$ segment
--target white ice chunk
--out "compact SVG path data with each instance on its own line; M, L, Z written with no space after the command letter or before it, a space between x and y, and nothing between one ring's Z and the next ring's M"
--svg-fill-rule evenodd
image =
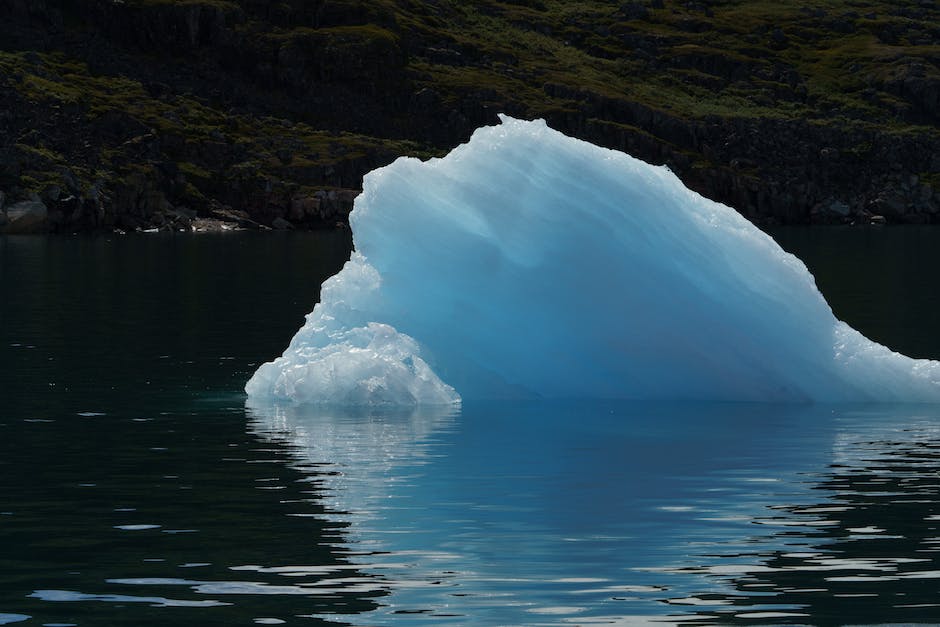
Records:
M477 129L470 141L439 160L404 158L368 174L351 217L356 252L340 273L325 283L319 303L281 358L262 366L245 387L250 396L319 403L366 404L453 404L464 398L542 397L760 401L940 401L940 364L907 358L869 340L835 318L804 264L727 206L706 199L683 186L672 171L559 134L541 121L528 122L502 117L502 125Z

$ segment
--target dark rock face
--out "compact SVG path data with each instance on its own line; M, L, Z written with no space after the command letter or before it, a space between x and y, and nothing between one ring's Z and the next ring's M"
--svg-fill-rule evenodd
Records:
M585 3L559 11L552 2L491 0L467 6L447 3L349 0L122 0L0 0L0 169L0 230L197 229L212 221L239 228L321 228L345 223L363 175L403 154L436 155L465 140L476 126L496 123L496 113L543 118L563 132L670 167L696 192L733 206L756 223L940 222L940 63L921 51L940 42L936 6L877 6L862 14L847 4L782 12L787 20L742 25L730 51L713 41L738 27L720 3L655 0L615 3ZM845 37L869 47L888 46L874 66L841 59ZM40 202L47 214L31 211L22 213L21 203ZM804 46L812 47L811 65L798 63ZM747 20L746 7L737 7L733 20ZM815 64L827 64L826 74L812 75Z
M98 3L91 3L94 8L96 22L107 36L127 45L135 46L147 51L161 53L174 53L215 45L224 45L231 38L231 26L244 21L244 15L236 5L229 3L117 3Z

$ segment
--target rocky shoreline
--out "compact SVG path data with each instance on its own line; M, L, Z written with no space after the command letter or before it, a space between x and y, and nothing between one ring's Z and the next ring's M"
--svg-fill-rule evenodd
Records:
M243 209L237 209L214 202L202 213L186 207L174 207L159 194L153 200L154 206L138 204L138 212L121 211L100 197L85 198L76 195L80 190L61 190L56 188L49 190L41 197L34 193L27 199L5 205L5 194L0 191L0 234L78 233L83 232L147 233L170 232L221 232L241 230L269 231L304 230L331 228L348 228L348 217L359 190L320 190L309 196L296 196L290 199L286 216L274 216L269 224L257 221Z
M317 229L348 228L348 218L360 189L319 190L308 196L297 195L277 206L269 223L261 222L246 211L212 201L204 212L182 206L172 206L162 194L139 195L135 211L123 211L100 194L84 195L76 188L63 190L55 186L45 190L42 196L32 193L28 199L6 204L6 195L0 190L0 234L18 234L111 232L124 233L260 231L313 230ZM810 211L808 224L847 225L929 224L940 222L940 195L928 183L921 183L916 175L908 175L904 181L896 175L874 199L862 194L851 197L851 204L834 197L814 205ZM733 195L758 195L757 205L792 201L793 195L786 193L781 197L770 196L768 191L732 178L727 182ZM757 213L744 214L760 226L775 226L786 222Z

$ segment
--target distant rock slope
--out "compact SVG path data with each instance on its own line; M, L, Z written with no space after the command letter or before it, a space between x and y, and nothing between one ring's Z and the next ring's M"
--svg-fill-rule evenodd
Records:
M610 2L405 0L0 0L0 230L16 232L212 228L319 228L344 223L363 174L404 154L426 157L441 154L502 112L525 118L543 117L558 130L671 167L695 191L733 206L756 223L940 222L940 8L918 0L767 4L742 0Z

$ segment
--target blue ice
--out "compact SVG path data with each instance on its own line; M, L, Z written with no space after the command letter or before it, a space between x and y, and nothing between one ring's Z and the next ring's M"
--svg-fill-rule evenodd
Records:
M477 129L469 141L440 159L402 158L367 175L350 219L356 249L343 269L324 284L320 300L281 357L261 366L245 387L250 397L307 403L358 405L449 405L468 399L549 398L803 402L883 401L940 402L940 363L896 354L836 319L804 264L730 208L688 190L670 170L563 135L540 121L522 121L503 116L499 125Z

